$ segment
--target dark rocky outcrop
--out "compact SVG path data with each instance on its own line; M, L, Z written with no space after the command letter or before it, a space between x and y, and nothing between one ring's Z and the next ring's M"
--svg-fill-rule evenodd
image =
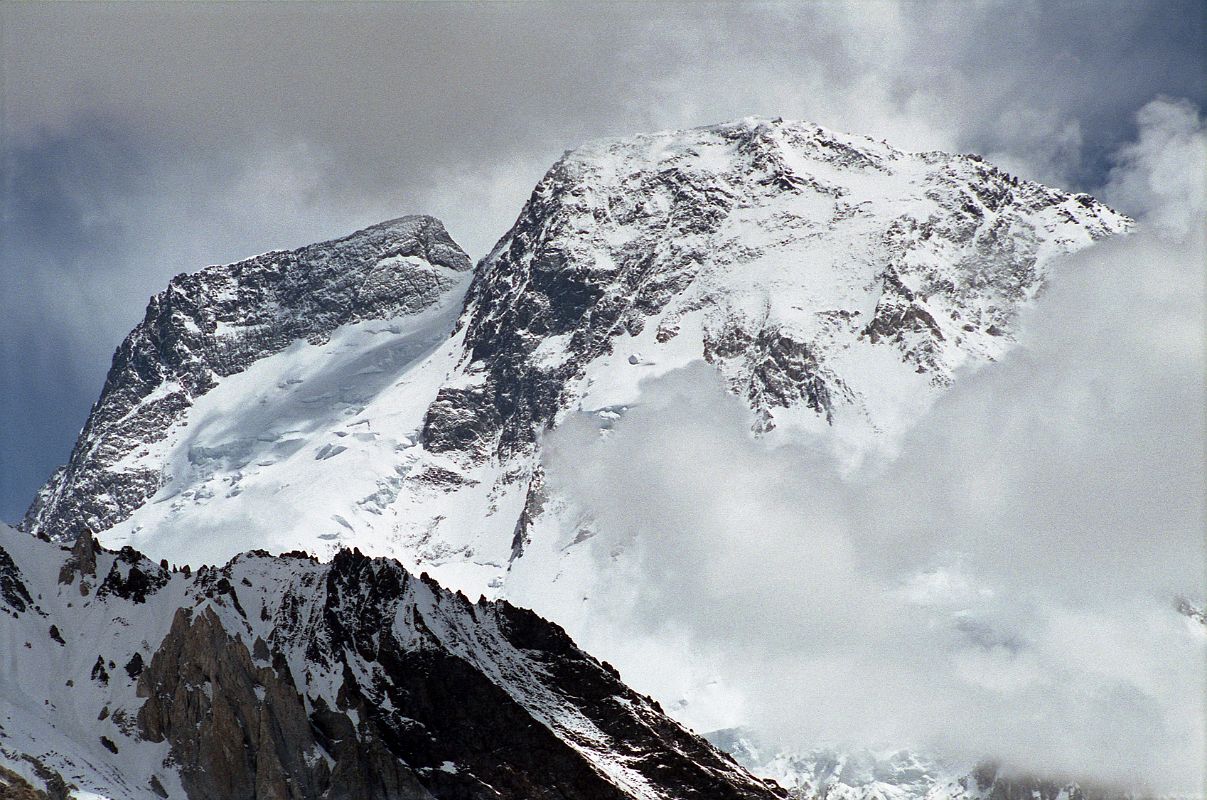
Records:
M35 604L23 580L21 571L8 553L0 546L0 600L6 607L5 611L15 615L23 612Z
M91 590L91 585L87 578L96 579L96 554L97 546L92 532L90 528L85 527L79 534L72 547L71 553L59 571L58 582L65 585L73 583L78 576L80 581L79 586L79 592L81 596L87 596Z
M16 772L0 765L0 800L66 800L70 797L68 784L58 775L32 761L35 772L42 778L43 788L36 787Z
M137 603L146 602L147 598L166 585L170 577L170 573L160 565L154 564L130 547L124 547L118 553L109 571L97 590L97 597L102 598L112 595Z
M281 658L270 665L257 665L244 642L227 631L211 608L195 614L181 607L176 613L169 633L139 678L138 693L148 700L137 715L141 733L152 742L168 740L186 790L193 800L258 800L262 798L306 800L339 796L384 800L429 798L411 772L373 742L363 746L347 716L318 713L313 724L286 664Z
M77 684L99 708L91 728L81 729L74 703L65 703L63 729L80 733L82 742L53 742L37 753L78 775L87 773L116 800L181 796L176 779L190 800L624 800L628 798L763 800L784 796L779 789L749 775L720 752L664 715L656 703L627 689L615 670L581 651L559 626L503 601L471 601L391 562L344 550L326 565L306 556L274 557L262 552L243 554L220 568L204 567L191 575L163 570L131 549L111 552L89 540L70 554L55 544L2 528L3 536L25 539L16 554L40 563L76 559L66 582L26 592L59 593L71 610L52 619L58 638L46 633L48 619L2 636L32 639L28 668L40 671L88 663L65 682L67 693ZM82 555L105 580L82 601L73 585ZM37 726L55 727L59 697L49 697ZM123 632L114 637L89 635L100 624ZM6 732L0 727L0 764L4 763ZM0 624L26 625L20 613ZM168 753L161 765L146 753Z

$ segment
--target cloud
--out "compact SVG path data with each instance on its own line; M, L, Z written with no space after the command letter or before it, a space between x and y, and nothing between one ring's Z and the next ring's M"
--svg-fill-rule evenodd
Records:
M1125 209L1135 209L1134 213L1169 237L1185 238L1191 235L1196 224L1201 225L1207 204L1207 171L1198 167L1207 162L1207 136L1198 110L1188 100L1160 97L1145 105L1138 114L1140 133L1138 141L1121 148L1102 195Z
M1158 100L1141 110L1139 138L1120 150L1110 183L1116 199L1145 221L1137 233L1096 246L1070 259L1024 321L1021 345L999 363L962 377L908 436L898 458L842 478L834 458L816 448L754 440L749 412L702 363L653 383L605 439L587 419L574 419L549 437L548 482L595 522L588 606L538 592L522 599L559 619L588 647L619 666L628 681L669 701L688 695L681 715L699 728L743 720L786 744L807 747L823 741L918 747L960 759L996 756L1009 766L1166 792L1197 793L1203 781L1206 630L1173 610L1179 595L1202 603L1207 496L1204 468L1204 218L1199 185L1180 177L1207 169L1202 122L1185 103ZM693 688L720 677L727 689L693 698Z

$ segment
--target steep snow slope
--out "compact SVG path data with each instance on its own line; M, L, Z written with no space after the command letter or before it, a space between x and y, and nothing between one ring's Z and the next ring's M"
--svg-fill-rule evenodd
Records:
M603 427L641 399L641 380L701 360L711 363L756 412L761 435L807 437L855 462L872 451L891 452L897 437L961 371L990 361L1010 347L1016 312L1036 295L1058 257L1127 227L1129 221L1091 199L1018 180L970 156L904 153L880 142L781 120L748 119L724 125L596 143L566 154L539 183L512 229L478 266L453 335L443 340L458 302L455 292L461 262L409 261L411 273L430 275L444 293L415 305L406 292L326 326L322 336L296 339L214 378L163 425L89 472L100 442L137 440L146 415L107 412L106 397L127 394L122 347L105 393L64 475L52 481L30 514L28 527L64 536L91 524L109 545L131 544L178 562L216 563L251 545L329 555L344 543L396 558L473 594L506 595L512 585L544 586L575 554L581 526L559 517L559 502L542 488L539 433L569 414L585 414ZM337 243L319 246L357 275L379 271L380 253ZM173 376L138 382L141 409L179 396ZM216 334L197 343L200 351L220 340ZM277 273L257 268L267 286ZM147 318L160 319L158 297Z
M396 520L385 512L413 461L424 409L456 362L447 338L459 306L459 295L452 291L433 307L410 317L356 323L339 328L322 344L296 341L285 350L221 381L217 388L196 400L175 430L145 457L161 464L163 487L143 506L101 536L108 544L134 546L193 565L223 562L241 547L253 546L277 552L301 548L328 558L341 547L391 540Z
M0 766L36 785L117 799L159 797L225 800L242 797L395 799L568 798L769 798L782 795L664 716L655 703L628 690L614 670L578 650L559 627L502 601L470 602L402 569L397 563L343 551L327 565L301 555L276 559L258 551L191 574L155 565L136 552L99 550L87 534L70 550L2 526L0 540Z
M287 252L273 252L226 266L209 267L197 273L177 276L163 292L151 299L144 319L118 348L101 394L68 462L41 490L22 526L68 542L86 528L98 531L124 520L167 482L174 482L176 494L189 489L204 493L215 462L229 465L258 447L249 441L230 441L180 450L181 428L204 423L216 404L234 410L252 401L266 407L249 413L253 436L265 436L265 416L280 416L309 427L315 414L296 414L298 399L289 392L279 395L290 409L274 408L276 398L246 396L247 380L236 382L239 388L219 392L207 409L189 417L195 403L227 380L275 354L293 355L309 346L326 346L325 357L357 346L345 329L358 324L363 337L376 333L389 334L359 348L363 360L326 374L328 391L342 390L345 407L372 389L374 373L416 358L444 336L442 306L459 301L471 262L431 217L406 217L376 225L342 238ZM280 457L297 437L283 436L278 448L259 448L263 457ZM287 390L295 378L287 374L279 390ZM367 321L396 320L393 324L371 326Z

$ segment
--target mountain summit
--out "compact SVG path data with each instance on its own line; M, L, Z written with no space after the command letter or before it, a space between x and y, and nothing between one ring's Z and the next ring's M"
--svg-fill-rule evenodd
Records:
M227 378L298 343L316 345L328 342L335 332L360 322L417 317L455 293L472 264L468 256L453 242L438 219L412 216L381 223L341 238L291 251L272 252L243 261L175 277L166 290L151 299L143 320L118 348L103 389L68 461L41 490L21 526L26 530L70 541L86 529L100 532L125 519L160 488L166 475L160 444L185 421L193 404Z
M1011 176L973 156L901 152L882 142L838 134L810 124L752 118L725 125L600 142L569 153L544 176L517 221L478 269L464 318L468 370L496 388L501 454L512 452L569 404L593 409L628 400L635 378L698 358L712 363L759 414L762 426L879 432L899 427L931 389L948 386L960 365L996 358L1008 348L1016 311L1040 290L1052 259L1126 227L1129 221L1085 195L1070 195ZM581 388L582 401L570 401L571 383ZM548 390L515 391L536 382Z

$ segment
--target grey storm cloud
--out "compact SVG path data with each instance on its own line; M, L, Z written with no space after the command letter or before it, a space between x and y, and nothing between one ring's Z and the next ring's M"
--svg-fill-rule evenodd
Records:
M112 350L139 318L146 300L174 274L268 250L302 245L406 212L435 213L474 257L483 255L508 226L537 178L564 150L594 138L715 122L751 114L800 118L889 139L902 147L980 151L1019 173L1091 192L1105 183L1118 145L1135 137L1134 113L1159 93L1204 105L1204 8L1199 2L1142 3L558 4L4 4L1 8L3 229L0 250L0 517L15 519L50 469L62 462L100 387Z

